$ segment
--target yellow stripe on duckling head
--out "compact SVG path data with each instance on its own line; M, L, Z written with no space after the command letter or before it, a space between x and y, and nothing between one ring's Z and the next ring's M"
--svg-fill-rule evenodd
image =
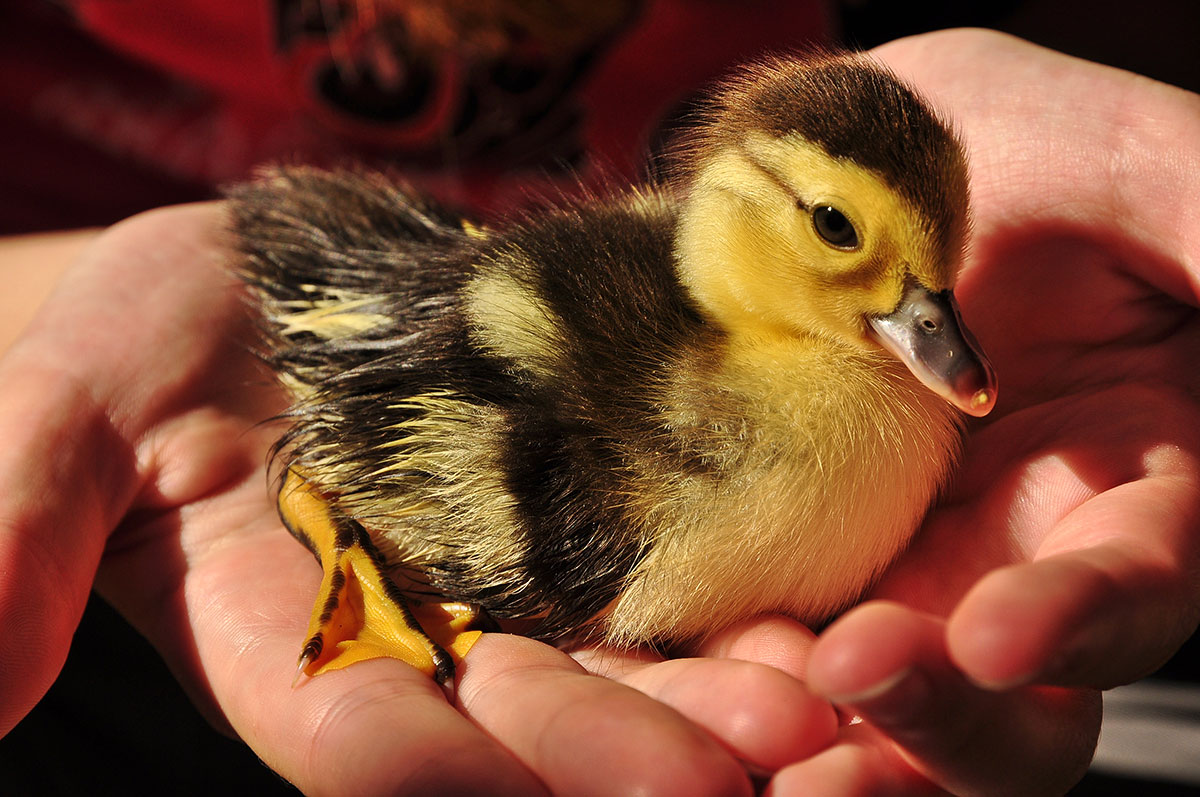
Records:
M958 262L945 262L924 220L908 201L873 172L845 159L833 158L820 147L794 134L780 137L752 131L740 141L717 149L704 161L683 207L677 237L681 275L697 299L731 332L769 327L790 334L816 334L835 337L856 346L864 346L865 316L890 312L899 302L906 279L913 278L936 291L953 286ZM857 234L852 246L839 248L820 238L812 214L817 207L834 207L851 222Z

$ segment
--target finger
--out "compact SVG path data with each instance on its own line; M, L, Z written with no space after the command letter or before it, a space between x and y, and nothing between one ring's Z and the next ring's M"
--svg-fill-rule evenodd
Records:
M11 356L0 365L0 500L0 678L0 736L7 732L41 698L61 669L76 625L79 621L109 529L136 489L132 453L82 387L56 372Z
M398 661L376 660L310 679L292 690L287 676L265 685L261 678L246 684L260 687L259 699L287 706L286 714L271 713L262 728L250 738L252 747L262 752L265 762L307 794L480 794L535 795L548 793L540 781L506 750L448 704L440 688L422 674ZM294 668L289 657L262 661L261 666L279 665L278 676Z
M779 616L765 616L734 625L706 640L698 651L703 658L666 659L644 648L616 649L598 646L572 652L572 657L591 672L622 682L673 708L704 729L753 772L768 773L809 756L832 742L837 726L836 712L828 702L812 695L802 682L803 662L815 636L797 621Z
M499 739L555 793L750 794L750 783L739 763L703 730L671 708L621 683L589 675L567 655L532 640L507 635L485 635L466 658L457 691L462 710L492 736Z
M595 643L586 647L570 650L568 655L590 673L615 680L620 680L628 675L649 665L666 661L664 656L648 647L618 648Z
M1032 683L1108 688L1135 680L1160 667L1196 629L1197 608L1194 597L1186 595L1186 578L1175 567L1147 554L1135 541L1113 543L999 570L987 576L971 591L951 617L947 631L949 652L956 664L976 682L994 690Z
M755 772L768 773L813 754L833 743L837 729L837 714L829 702L814 695L798 680L774 668L755 663L728 659L695 658L670 660L636 669L622 677L621 682L679 711L682 715L706 730L737 758Z
M729 627L707 639L700 649L700 655L713 658L727 658L760 663L773 667L801 681L806 679L807 660L817 636L812 631L794 619L779 615L765 615L747 620Z
M191 571L182 586L184 610L173 640L164 646L179 656L188 627L196 629L191 644L194 662L175 662L188 671L184 683L207 685L230 725L266 763L306 794L426 794L459 793L541 794L545 787L495 740L457 712L434 681L398 661L375 660L292 684L308 612L319 582L319 569L309 554L282 530L274 519L261 518L259 530L228 534L224 540L194 555ZM239 509L228 505L207 518L190 520L228 523L237 530ZM160 645L172 630L160 628L152 639Z
M1175 436L1182 444L1156 446L1143 443L1137 455L1123 453L1111 459L1138 470L1064 513L1032 553L1034 561L1004 568L987 575L967 593L950 617L947 635L951 655L961 669L980 683L999 688L1032 682L1107 688L1136 679L1159 667L1193 632L1200 617L1200 598L1195 591L1195 573L1200 571L1200 501L1200 461L1186 423ZM1157 418L1170 418L1170 405L1159 404Z
M695 650L696 655L707 658L739 660L767 665L788 674L797 680L804 681L807 658L817 637L812 631L794 619L780 615L761 615L729 626L705 639ZM618 648L596 645L571 651L571 656L590 672L619 680L634 671L665 660L663 656L646 647Z
M921 797L925 795L943 795L948 793L916 772L903 755L880 731L866 724L859 724L842 730L838 743L812 757L783 769L773 777L764 793L764 797L897 797Z
M943 621L896 604L877 602L865 604L841 618L818 640L809 664L809 682L814 691L852 709L896 744L913 767L928 779L952 792L1062 793L1082 776L1094 749L1099 727L1099 697L1097 692L1034 687L1002 693L977 688L956 670L945 651Z

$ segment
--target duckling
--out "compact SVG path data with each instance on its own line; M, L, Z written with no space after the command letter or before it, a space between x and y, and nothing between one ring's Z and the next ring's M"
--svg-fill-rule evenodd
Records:
M666 179L481 225L375 172L280 168L232 191L232 216L243 278L264 321L267 358L296 400L277 452L283 475L278 500L285 525L322 562L323 580L298 667L309 676L377 655L399 657L444 682L490 618L525 618L528 635L561 644L590 640L665 648L692 643L753 614L778 611L817 625L854 602L904 548L956 463L965 415L985 416L997 400L994 371L962 322L953 292L968 224L967 173L961 145L929 106L888 71L858 53L766 58L747 66L717 89L676 152Z

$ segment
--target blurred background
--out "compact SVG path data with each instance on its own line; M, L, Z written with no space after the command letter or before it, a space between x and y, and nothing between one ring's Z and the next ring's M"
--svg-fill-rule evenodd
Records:
M592 179L635 176L697 90L739 61L763 51L832 43L863 49L905 35L948 27L977 26L1002 30L1067 53L1130 70L1192 90L1200 89L1200 4L1187 0L1048 0L776 2L750 1L420 0L0 0L0 235L104 225L156 206L217 196L222 185L248 177L256 164L279 160L333 165L352 159L399 171L448 200L485 209L505 208L539 189ZM216 733L200 718L149 645L97 596L92 599L62 675L41 704L0 743L0 781L5 794L294 794L240 743ZM1105 723L1096 762L1077 795L1200 793L1200 642L1195 638L1153 678L1106 694Z

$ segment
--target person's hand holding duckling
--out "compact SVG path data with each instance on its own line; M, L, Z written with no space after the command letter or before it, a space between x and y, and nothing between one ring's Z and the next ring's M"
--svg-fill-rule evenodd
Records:
M916 542L873 593L878 599L847 613L818 640L807 670L809 686L856 711L870 722L842 730L842 743L776 776L778 794L840 783L866 787L864 793L892 793L898 772L915 770L952 793L1058 793L1083 774L1099 727L1101 689L1129 682L1159 667L1196 628L1200 607L1195 578L1200 561L1200 321L1200 218L1193 209L1200 184L1200 98L1188 92L1072 59L992 33L958 31L900 41L879 49L878 56L952 112L970 154L975 227L960 300L1005 385L995 413L973 429L954 488L929 517Z
M282 406L277 393L245 389L266 379L237 341L246 332L240 301L213 256L222 215L210 206L150 213L110 230L85 253L27 333L0 362L0 599L0 729L10 728L50 686L92 583L153 641L208 717L235 730L266 762L306 792L553 792L750 793L744 766L772 775L771 792L853 794L1059 792L1075 780L1089 757L1099 722L1097 688L1130 680L1160 663L1195 625L1200 599L1188 577L1200 565L1197 376L1200 225L1187 215L1200 160L1195 96L985 34L957 32L894 43L879 54L951 113L964 135L972 165L976 231L959 295L1006 385L997 413L972 431L956 486L874 594L880 598L848 613L818 639L791 620L769 616L725 631L694 658L669 661L602 650L577 651L577 661L612 678L594 678L562 652L520 637L485 635L463 662L453 707L430 679L393 660L367 662L290 687L296 652L318 577L309 554L281 531L264 484L265 454L277 430L254 425ZM818 694L844 704L867 721L837 728L832 706Z

